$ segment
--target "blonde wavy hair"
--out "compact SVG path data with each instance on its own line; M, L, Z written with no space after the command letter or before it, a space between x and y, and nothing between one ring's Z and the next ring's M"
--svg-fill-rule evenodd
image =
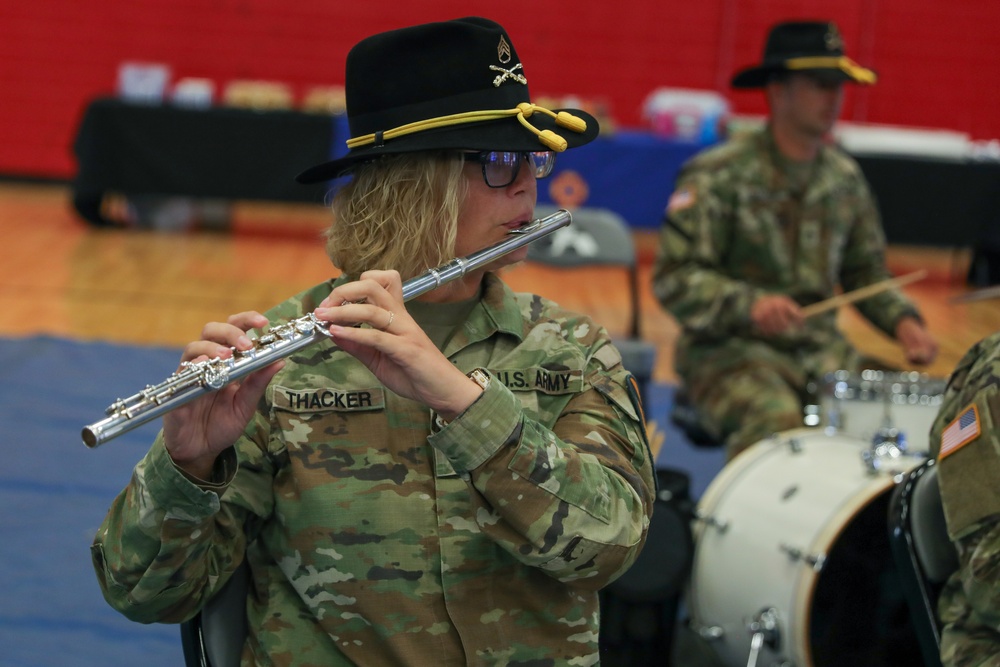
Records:
M356 277L364 271L374 269L396 269L404 281L453 259L460 208L467 194L467 182L463 173L464 160L457 159L454 152L435 151L386 156L356 167L351 180L336 192L331 203L334 219L325 234L327 253L334 265L350 277Z

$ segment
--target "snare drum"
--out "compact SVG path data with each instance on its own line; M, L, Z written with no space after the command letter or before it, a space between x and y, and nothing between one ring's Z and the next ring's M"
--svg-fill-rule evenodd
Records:
M788 431L753 445L730 462L710 484L698 505L694 555L688 603L693 628L710 641L725 665L747 665L755 630L761 641L756 665L790 664L799 667L922 664L889 547L887 517L890 493L900 474L923 460L895 450L890 458L875 457L869 443L830 430L813 428Z
M820 390L820 425L831 426L845 433L870 442L881 429L895 429L912 452L927 452L929 447L929 433L942 402L947 380L916 372L891 372L868 370L857 373L840 370L826 375Z

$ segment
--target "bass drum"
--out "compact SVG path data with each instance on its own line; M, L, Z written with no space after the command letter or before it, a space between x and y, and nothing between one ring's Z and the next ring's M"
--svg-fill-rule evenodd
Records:
M922 662L888 544L887 512L890 493L900 474L923 460L895 450L875 451L865 441L826 429L794 429L755 444L732 460L710 484L696 508L695 552L687 601L692 628L709 640L724 664L743 667L752 656L757 665L793 665L797 667L918 665Z

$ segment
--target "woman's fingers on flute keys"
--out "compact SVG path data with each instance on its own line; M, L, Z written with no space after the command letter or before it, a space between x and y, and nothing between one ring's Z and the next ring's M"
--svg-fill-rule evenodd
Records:
M235 314L229 316L227 323L237 327L244 331L248 331L254 328L261 328L266 327L269 323L268 319L260 313L256 311L246 311Z
M364 323L374 329L385 331L406 311L403 303L400 277L397 271L369 271L362 274L360 279L337 287L314 311L316 317L333 325L344 327L355 327Z
M226 322L210 322L205 324L201 332L201 339L187 344L182 354L182 362L191 362L217 358L228 358L232 356L232 349L245 350L250 349L255 345L247 333L250 329L266 327L269 321L262 315L255 311L247 311L231 315Z

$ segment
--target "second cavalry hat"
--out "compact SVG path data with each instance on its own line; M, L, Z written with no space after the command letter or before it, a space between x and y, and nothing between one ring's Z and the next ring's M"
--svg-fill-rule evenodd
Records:
M305 170L296 179L304 183L318 182L344 175L353 165L385 155L439 149L533 151L546 150L561 151L588 143L599 134L598 122L590 114L574 109L552 111L531 103L524 68L506 31L499 24L484 18L472 17L427 24L377 34L356 44L347 56L345 89L350 135L347 155Z
M844 54L844 44L836 25L832 22L798 21L778 23L770 31L765 45L762 63L758 65L744 69L736 73L731 82L732 88L757 88L765 86L773 74L784 72L815 72L842 81L851 81L863 84L874 84L877 78L875 72L858 64Z

